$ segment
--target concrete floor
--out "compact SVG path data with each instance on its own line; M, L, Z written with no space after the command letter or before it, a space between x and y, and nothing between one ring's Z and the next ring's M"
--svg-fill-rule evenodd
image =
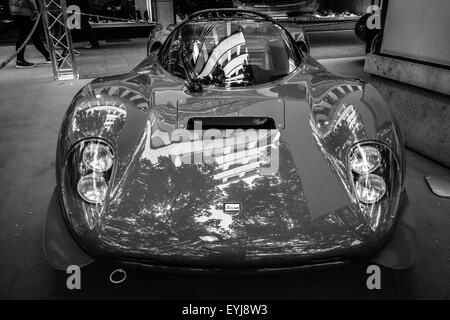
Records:
M0 71L0 151L0 195L0 299L82 298L221 299L242 299L357 298L379 299L411 298L418 299L450 298L450 204L450 200L440 198L432 194L424 179L426 175L450 175L450 170L411 151L407 151L407 190L416 219L419 255L413 267L405 271L382 270L382 291L368 291L365 284L367 277L365 270L368 264L357 264L338 269L318 270L292 274L255 276L188 276L128 270L128 280L120 285L112 285L108 279L113 267L95 263L82 270L82 290L75 292L65 289L66 274L52 270L45 260L42 250L42 233L47 207L55 182L54 163L57 134L62 117L72 97L88 80L53 81L50 66L42 66L29 70L18 70L10 66ZM363 58L321 59L324 65L334 72L362 77L370 81L370 76L362 72ZM320 50L317 41L312 53L330 58L329 51ZM35 52L28 50L31 57L37 57ZM320 35L325 39L328 35Z

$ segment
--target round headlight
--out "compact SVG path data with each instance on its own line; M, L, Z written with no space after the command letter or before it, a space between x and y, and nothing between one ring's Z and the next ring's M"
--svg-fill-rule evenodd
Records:
M85 148L83 152L83 161L87 167L94 171L101 172L108 171L106 170L110 169L113 163L113 159L112 154L109 148L105 145L98 143L89 143Z
M359 178L355 185L356 193L357 196L360 201L367 204L371 204L376 202L380 200L384 195L386 191L386 185L383 179L379 176L372 174L367 174L369 175L364 175Z
M381 155L377 148L370 146L359 146L354 148L351 153L349 158L349 162L352 170L360 174L367 174L372 172L380 165L381 161Z
M87 202L95 204L103 202L106 196L107 190L107 184L105 180L101 175L94 173L81 177L77 185L77 189L80 196Z

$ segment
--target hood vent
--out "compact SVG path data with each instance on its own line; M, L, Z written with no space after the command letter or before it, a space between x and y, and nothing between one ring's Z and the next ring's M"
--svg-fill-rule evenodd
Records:
M274 119L267 117L193 117L188 120L187 125L187 130L193 130L196 128L194 126L195 122L201 122L197 126L201 125L201 130L216 129L220 130L231 129L253 129L257 130L260 129L264 129L268 130L277 129L275 123Z

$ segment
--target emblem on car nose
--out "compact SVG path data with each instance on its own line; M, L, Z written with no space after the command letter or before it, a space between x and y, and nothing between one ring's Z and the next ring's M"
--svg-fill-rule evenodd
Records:
M226 213L230 213L230 214L234 213L238 213L241 212L241 203L237 202L227 202L229 203L224 203L223 207L223 211Z

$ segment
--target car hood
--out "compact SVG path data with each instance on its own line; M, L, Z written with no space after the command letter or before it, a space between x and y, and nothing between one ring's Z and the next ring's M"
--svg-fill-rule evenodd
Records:
M327 219L344 219L323 245L325 249L329 249L327 241L333 241L334 245L341 242L345 246L351 245L360 236L351 231L354 227L363 223L358 214L352 207L350 197L346 190L345 181L341 181L333 168L323 155L312 134L309 108L304 101L286 101L284 118L285 126L271 131L257 130L271 136L270 170L263 170L261 157L267 160L266 149L258 150L258 146L249 147L253 141L247 141L245 151L252 155L252 150L259 151L250 159L235 153L233 160L225 161L224 157L231 156L233 152L224 150L213 155L214 163L194 162L194 153L199 149L182 149L184 157L188 156L192 163L180 160L180 143L170 143L170 125L158 123L156 115L151 115L134 158L127 163L122 174L120 167L115 184L111 191L109 203L101 221L102 233L132 250L137 243L142 247L138 250L158 250L159 255L184 251L183 242L189 247L196 243L198 248L202 247L202 243L209 244L218 250L223 247L245 257L247 250L258 250L263 254L276 253L280 246L290 243L293 253L305 250L305 246L314 250L321 250L309 241L317 236L317 230L327 225ZM239 204L239 212L226 212L225 204ZM248 109L250 104L247 98L241 109ZM221 113L221 116L237 115L235 110L230 113ZM207 142L199 143L206 148Z

